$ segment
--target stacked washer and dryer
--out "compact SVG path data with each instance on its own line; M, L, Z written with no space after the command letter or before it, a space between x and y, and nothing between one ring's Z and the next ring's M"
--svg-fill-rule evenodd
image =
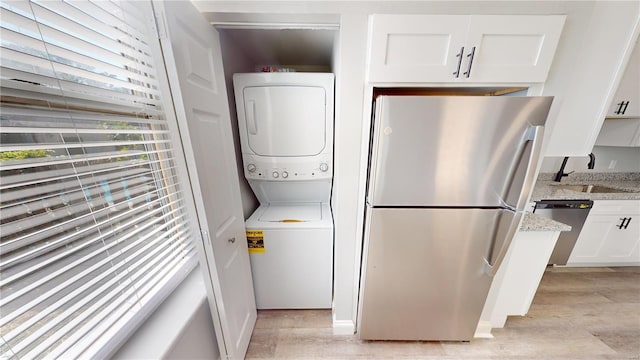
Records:
M282 309L331 308L332 293L333 241L333 221L330 207L333 167L333 130L334 74L316 73L249 73L233 75L233 80L245 178L261 204L245 223L247 233L257 309Z

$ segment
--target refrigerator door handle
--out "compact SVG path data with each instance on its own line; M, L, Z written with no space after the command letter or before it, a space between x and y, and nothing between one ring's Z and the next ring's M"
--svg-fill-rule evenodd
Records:
M490 259L484 258L485 266L485 272L492 277L496 274L505 257L514 237L515 237L520 225L524 213L520 212L515 212L505 232L501 232L499 226L494 237L489 258ZM498 237L503 239L501 247L496 254L495 249ZM490 262L493 258L493 264ZM496 255L494 260L494 254Z
M544 134L544 126L533 126L529 128L526 139L525 149L520 164L514 173L511 183L511 188L516 189L520 189L516 199L515 204L514 211L523 211L526 209L527 203L535 181L535 173L540 159ZM516 178L522 178L520 187L517 183L514 184ZM520 175L522 166L527 166L524 170L524 174Z

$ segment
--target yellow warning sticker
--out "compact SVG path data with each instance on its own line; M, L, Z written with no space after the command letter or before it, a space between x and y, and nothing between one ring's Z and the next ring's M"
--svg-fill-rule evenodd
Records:
M246 230L246 234L248 245L248 249L249 253L265 253L264 240L264 234L263 230Z

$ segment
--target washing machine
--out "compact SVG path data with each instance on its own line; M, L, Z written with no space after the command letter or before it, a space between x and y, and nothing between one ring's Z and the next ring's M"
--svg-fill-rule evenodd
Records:
M244 174L260 203L259 208L245 221L257 307L261 309L285 309L330 308L332 299L333 237L333 221L330 204L333 170L333 130L334 74L314 73L250 73L234 74L233 78L243 163Z

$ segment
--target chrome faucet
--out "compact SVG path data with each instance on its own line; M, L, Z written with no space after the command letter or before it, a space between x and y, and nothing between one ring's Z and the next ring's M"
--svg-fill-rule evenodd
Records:
M562 177L565 177L574 172L575 171L572 171L568 173L564 173L564 169L569 158L570 157L564 157L560 170L556 173L554 180L554 181L559 182L561 181Z
M556 173L554 180L554 181L559 182L560 182L563 177L565 177L574 172L575 171L572 171L568 173L564 173L564 170L569 157L564 157L560 170ZM589 153L591 154L588 154L589 158L589 163L588 161L587 168L590 169L594 169L595 165L595 156L593 153Z

